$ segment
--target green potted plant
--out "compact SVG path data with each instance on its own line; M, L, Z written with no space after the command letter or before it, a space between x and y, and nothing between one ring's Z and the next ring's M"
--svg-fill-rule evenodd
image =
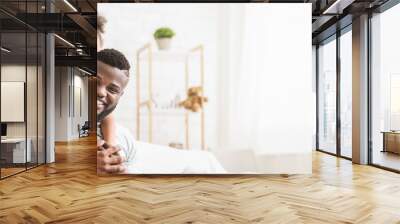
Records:
M176 34L174 32L171 28L167 27L160 27L162 28L158 28L154 33L154 37L160 50L166 50L170 48L171 42L172 37Z

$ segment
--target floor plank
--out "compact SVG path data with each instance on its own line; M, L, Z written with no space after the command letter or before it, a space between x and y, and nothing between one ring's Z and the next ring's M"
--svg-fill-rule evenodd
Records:
M95 154L95 137L90 137L67 144L57 144L56 163L39 167L0 181L0 223L400 223L400 175L369 166L354 165L350 161L317 152L313 156L313 175L252 175L202 176L188 175L184 177L174 176L126 176L100 177L96 175Z
M393 152L388 152L374 151L373 158L373 163L379 165L386 167L388 167L396 170L400 170L400 154L392 153Z

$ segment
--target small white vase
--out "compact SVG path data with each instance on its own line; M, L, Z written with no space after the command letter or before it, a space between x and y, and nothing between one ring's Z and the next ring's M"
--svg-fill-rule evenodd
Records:
M157 38L156 40L158 47L159 50L168 50L170 48L171 44L171 42L172 38Z

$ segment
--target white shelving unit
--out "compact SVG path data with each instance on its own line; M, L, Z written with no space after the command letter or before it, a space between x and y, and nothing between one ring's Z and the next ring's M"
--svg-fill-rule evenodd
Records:
M186 98L186 93L189 88L189 80L190 76L189 67L189 61L193 59L198 59L200 63L200 83L196 86L204 87L204 49L202 45L198 45L198 46L188 50L166 50L160 51L154 50L152 45L149 43L138 49L136 53L137 70L136 81L136 116L137 120L136 127L136 136L139 141L141 138L141 132L142 124L141 120L142 116L147 119L148 127L148 142L153 142L154 116L182 117L182 121L184 125L185 141L184 147L189 150L190 146L190 133L189 120L192 113L182 108L178 107L178 102L185 99L176 99L178 95L177 95L169 101L170 108L160 108L158 104L158 99L154 90L155 64L164 63L180 63L184 72L184 77L182 83L182 89ZM200 139L201 149L205 150L204 117L204 109L202 108L200 112ZM142 65L143 61L147 63L147 72L144 74ZM146 86L142 86L141 83L142 79L147 79ZM143 100L141 95L148 95ZM168 71L163 71L164 74L168 74ZM148 113L143 113L144 109ZM147 92L144 94L143 89ZM204 95L204 90L202 94Z

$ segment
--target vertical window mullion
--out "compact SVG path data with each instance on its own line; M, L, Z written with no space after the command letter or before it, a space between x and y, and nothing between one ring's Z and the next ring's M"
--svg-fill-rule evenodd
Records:
M316 47L316 81L315 79L316 85L316 148L318 151L319 147L319 110L319 44L317 44Z
M36 35L36 80L36 166L40 165L39 164L39 30L37 30ZM39 1L37 0L36 3L36 13L39 14Z
M340 53L340 39L341 33L339 29L336 33L336 152L337 156L341 156L341 110L340 106L341 100L340 94L341 96L341 87L340 89L341 81L341 74Z
M24 109L25 137L25 170L27 170L27 162L28 156L27 151L28 147L27 136L27 125L28 121L27 116L27 85L28 61L28 27L26 23L25 24L25 79L24 98L25 98L24 103ZM27 21L27 0L25 2L25 21Z
M373 164L373 157L372 126L372 90L372 66L371 62L372 52L372 32L371 28L372 12L368 12L368 17L367 24L368 22L367 28L368 26L367 37L367 47L368 45L367 62L368 66L367 73L367 80L368 86L367 95L368 109L367 113L368 121L367 127L368 137L368 154L367 159L368 164Z

